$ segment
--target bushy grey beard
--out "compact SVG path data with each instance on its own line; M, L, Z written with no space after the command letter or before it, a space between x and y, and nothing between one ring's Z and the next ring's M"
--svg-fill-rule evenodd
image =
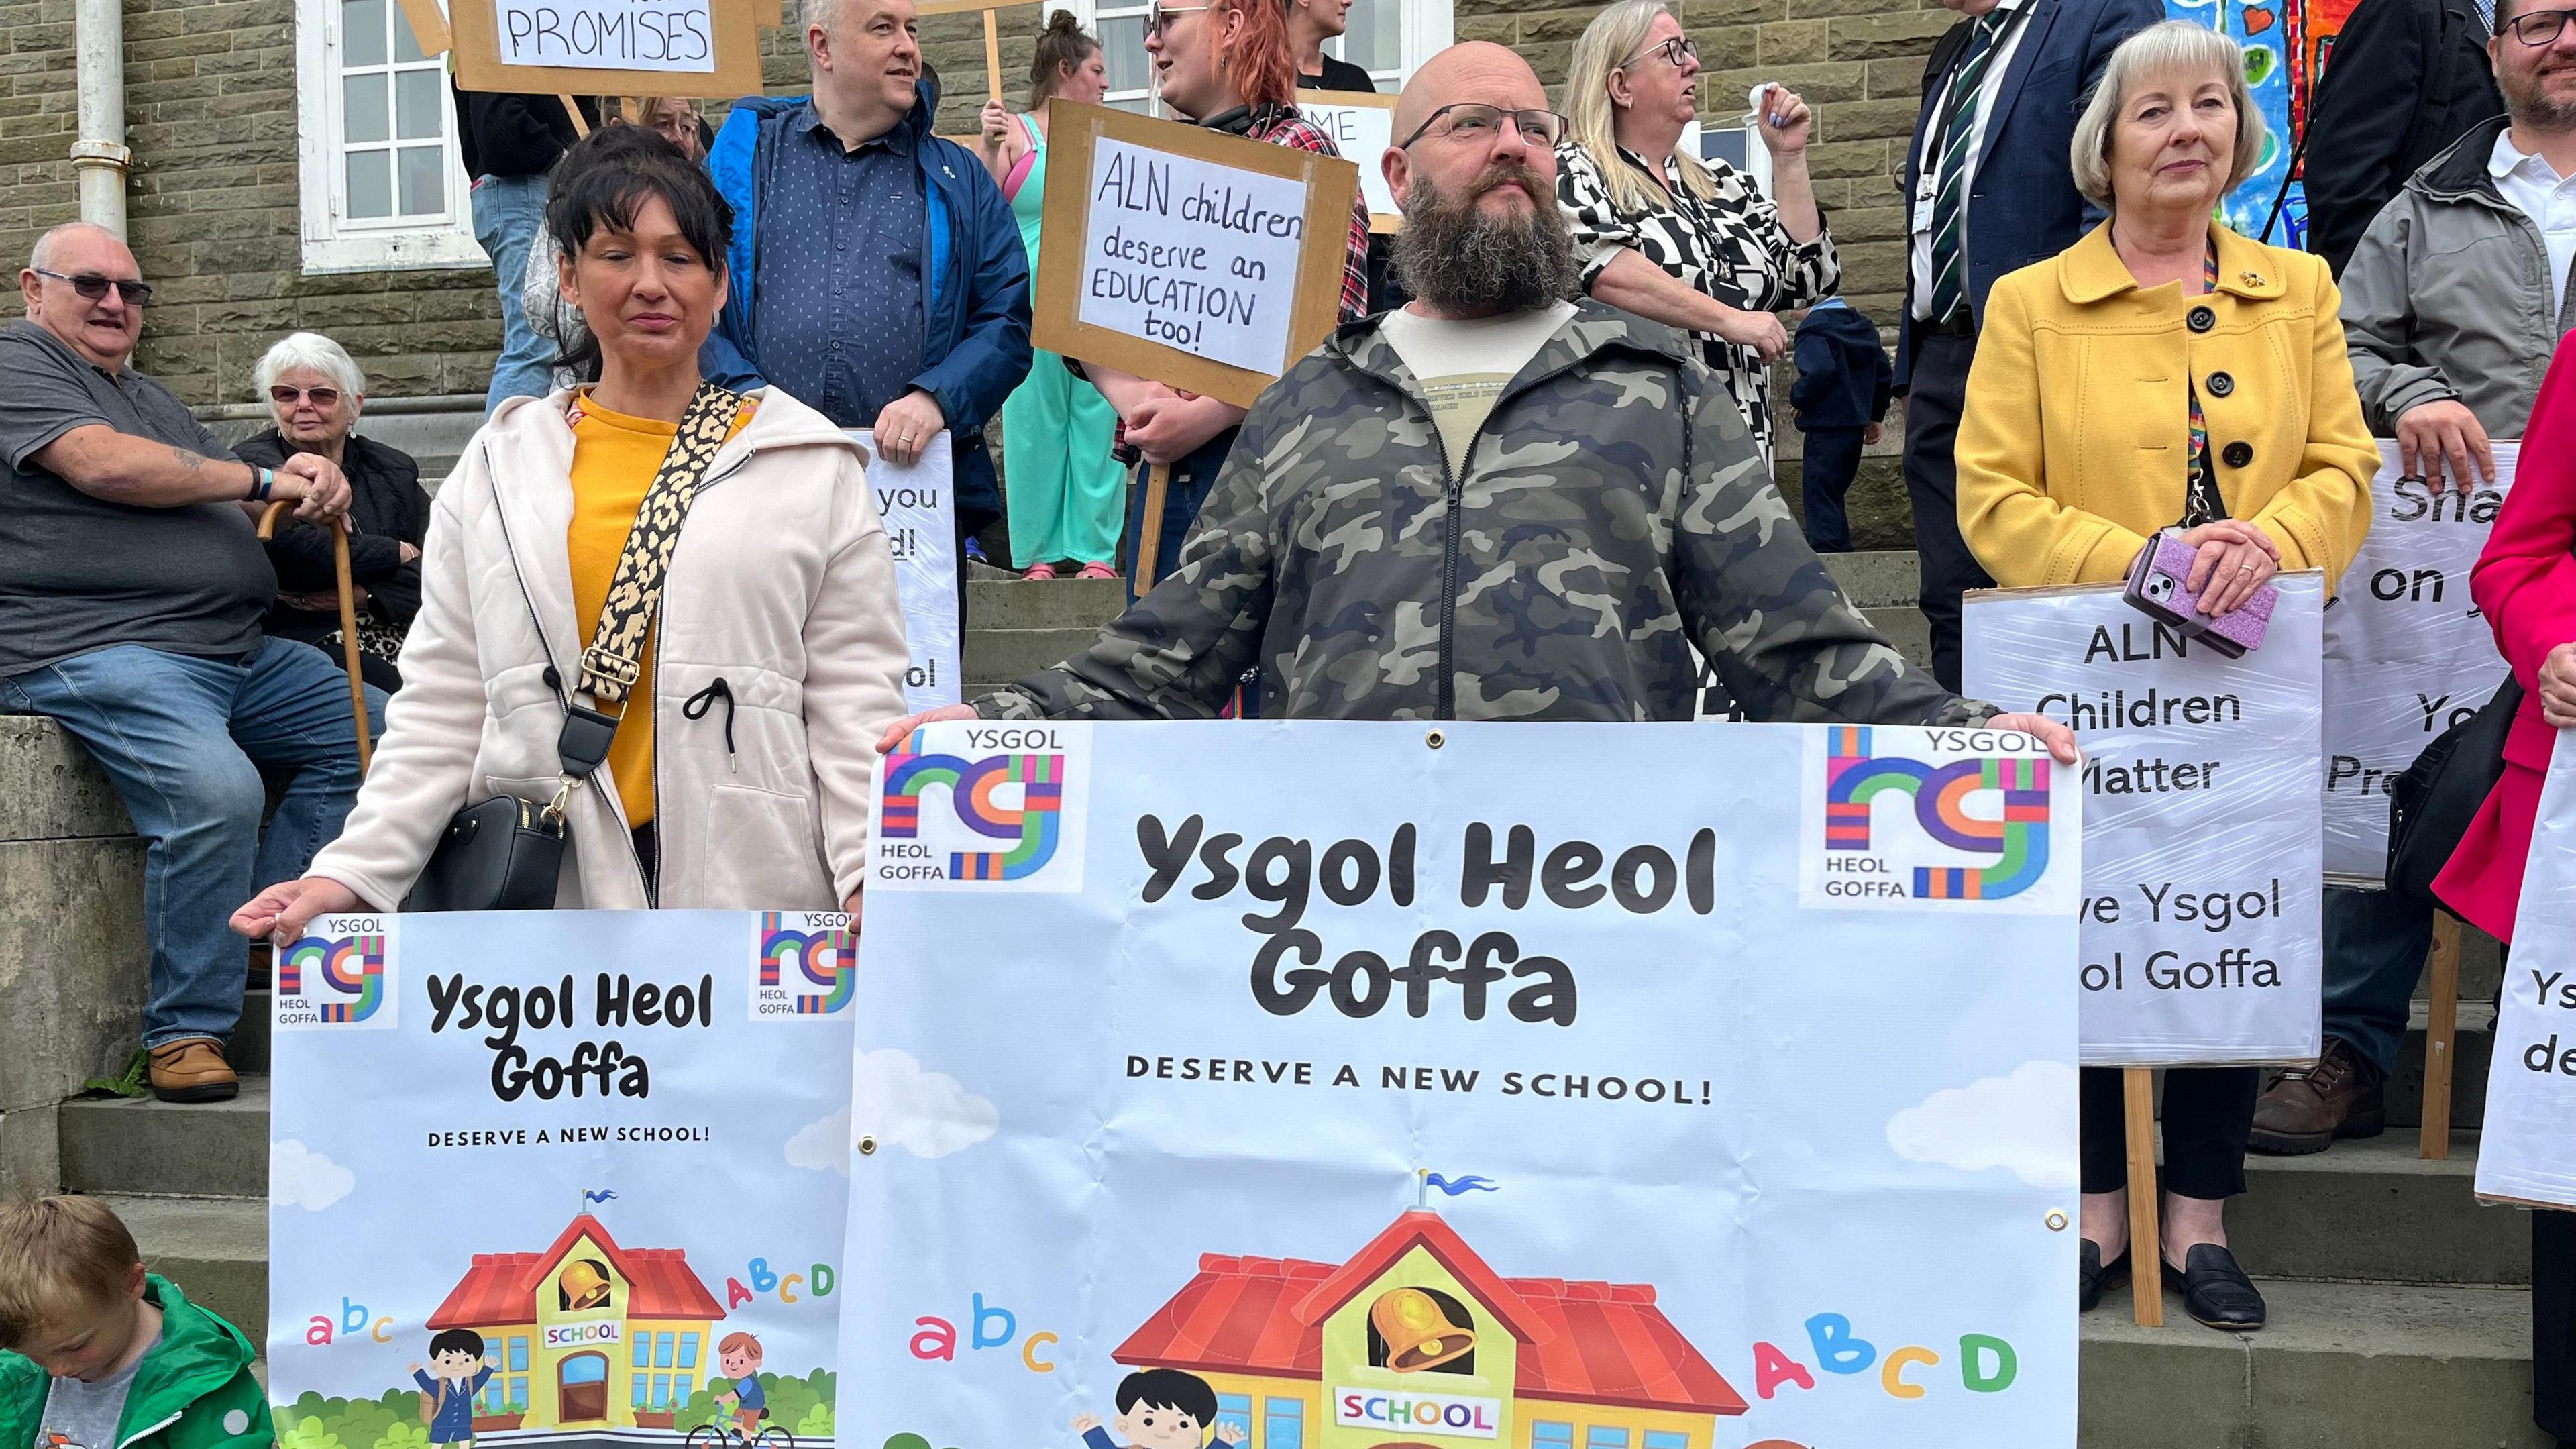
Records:
M1417 173L1405 209L1405 224L1392 243L1390 261L1397 278L1416 297L1440 311L1467 314L1528 312L1569 298L1581 280L1568 228L1554 202L1554 191L1523 164L1493 167L1464 195L1446 195ZM1529 214L1497 218L1481 212L1477 202L1491 189L1516 180L1534 202Z

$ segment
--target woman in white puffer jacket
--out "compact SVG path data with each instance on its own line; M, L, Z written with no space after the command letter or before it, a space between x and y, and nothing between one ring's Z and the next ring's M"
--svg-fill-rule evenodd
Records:
M505 404L475 437L436 498L422 559L423 605L405 646L406 683L346 829L299 880L268 887L233 918L244 935L295 934L321 912L395 908L409 891L456 810L501 794L544 803L558 790L558 737L629 526L700 379L696 355L723 304L731 212L701 170L651 132L617 126L587 138L558 165L547 226L560 243L563 293L581 307L601 354L598 385ZM866 479L866 451L812 408L773 388L746 397L731 436L717 448L672 552L640 682L619 719L607 760L569 797L560 907L858 909L878 734L903 712L904 637L890 549Z

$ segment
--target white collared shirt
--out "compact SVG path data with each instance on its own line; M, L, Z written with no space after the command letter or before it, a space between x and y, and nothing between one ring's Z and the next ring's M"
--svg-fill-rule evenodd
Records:
M1937 158L1931 154L1942 128L1940 122L1950 107L1955 66L1931 109L1932 122L1918 142L1916 195L1911 199L1911 236L1912 310L1918 321L1928 317L1933 291L1931 244L1933 194L1937 183ZM1962 187L1973 188L1987 129L1994 114L1996 98L2023 36L2030 30L2030 17L2024 14L2007 25L1981 77L1979 106L1963 156ZM2009 14L2034 7L2040 0L1999 0L1994 11ZM1969 218L1961 216L1961 247L1966 247Z
M2498 135L2487 167L2504 199L2527 215L2541 234L2548 258L2552 317L2558 316L2564 306L2569 269L2576 261L2576 177L2561 178L2545 157L2523 153L2514 145L2510 126Z

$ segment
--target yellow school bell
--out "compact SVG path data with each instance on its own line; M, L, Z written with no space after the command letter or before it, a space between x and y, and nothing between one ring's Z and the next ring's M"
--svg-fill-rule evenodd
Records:
M1474 1349L1473 1331L1452 1323L1440 1305L1421 1289L1400 1288L1383 1295L1370 1307L1370 1321L1388 1348L1387 1367L1400 1373L1430 1369L1462 1357Z

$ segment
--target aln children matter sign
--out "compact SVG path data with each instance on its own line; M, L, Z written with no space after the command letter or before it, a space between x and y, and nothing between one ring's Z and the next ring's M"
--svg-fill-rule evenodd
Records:
M1288 1449L1798 1446L2075 1443L2075 917L2079 791L2027 736L1965 728L1730 726L1714 769L1707 726L1363 723L959 724L923 728L887 759L871 868L851 1112L852 1205L842 1326L844 1438L870 1447Z

